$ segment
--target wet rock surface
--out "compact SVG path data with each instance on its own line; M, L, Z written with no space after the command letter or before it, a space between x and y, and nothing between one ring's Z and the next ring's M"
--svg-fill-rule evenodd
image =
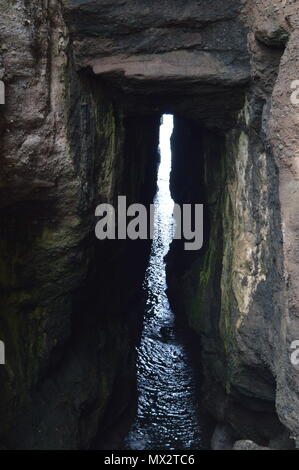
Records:
M125 441L125 448L133 450L163 450L203 449L207 444L200 405L198 401L199 397L196 375L186 343L184 332L176 327L174 315L170 308L166 293L167 288L164 256L168 251L173 234L173 221L172 217L173 205L170 195L169 187L170 157L170 134L172 130L169 123L173 118L169 116L163 118L168 124L166 129L161 128L163 146L161 146L163 166L158 174L158 192L155 199L156 215L155 228L157 235L153 241L149 262L144 281L144 288L147 297L141 341L138 347L137 372L138 398L138 405L137 416Z

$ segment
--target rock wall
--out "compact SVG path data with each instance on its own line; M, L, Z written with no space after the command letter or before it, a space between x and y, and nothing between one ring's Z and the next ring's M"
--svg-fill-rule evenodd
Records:
M135 345L141 322L141 313L133 311L131 303L139 297L149 246L140 247L138 256L132 259L132 245L103 245L95 239L95 206L101 202L114 202L118 194L127 194L129 200L150 202L155 190L159 117L140 118L135 126L111 100L108 92L87 73L78 73L74 68L72 45L59 1L2 2L1 7L1 76L6 85L6 103L1 109L0 212L1 216L0 241L1 291L0 336L6 347L6 365L0 369L0 414L1 418L0 441L7 448L61 449L87 448L105 425L105 414L116 390L122 387L122 397L113 408L112 422L126 409L135 389Z
M280 448L298 444L298 372L290 362L290 343L298 337L298 161L296 137L298 115L291 88L298 69L298 6L296 1L258 0L175 1L162 0L153 8L153 1L69 0L0 0L0 79L6 83L6 104L0 107L0 303L0 339L5 342L7 365L0 368L0 443L7 448L89 448L127 408L134 391L135 347L142 317L138 302L149 243L96 243L94 209L99 202L116 202L117 195L126 194L130 201L149 203L155 190L159 117L162 112L175 113L174 160L171 185L174 198L179 202L205 202L205 246L199 254L183 253L179 244L174 244L168 260L169 293L176 313L200 336L201 350L196 353L204 371L206 404L223 430L226 426L233 439L254 440L258 445Z
M206 1L178 0L170 5L168 0L163 0L153 6L153 2L149 0L123 2L119 1L65 0L65 17L70 29L73 40L75 63L78 68L87 68L103 81L114 87L114 96L124 107L129 114L143 113L148 114L167 112L203 120L208 125L229 127L232 122L232 116L242 105L243 89L250 79L250 69L246 29L241 17L242 3L238 0L215 0L212 8Z
M295 2L253 2L247 2L244 13L249 28L248 45L251 56L252 82L246 94L244 106L233 129L219 137L215 135L204 142L206 131L187 125L189 134L176 132L174 138L174 152L184 147L191 134L196 139L191 149L191 167L194 172L196 158L202 161L201 170L205 177L197 180L202 187L191 186L191 200L204 201L206 209L206 240L203 252L197 257L184 254L175 243L169 259L169 273L170 295L178 312L187 316L190 325L201 337L202 361L205 377L204 394L207 406L220 423L229 423L235 438L251 439L274 448L289 447L298 442L298 374L290 359L290 343L298 336L296 316L298 305L296 297L298 272L297 259L298 218L294 210L298 195L296 170L297 166L296 125L297 115L291 100L291 83L295 78L298 7ZM172 189L177 202L188 201L188 195L176 190L183 187L180 170L174 167ZM178 256L183 259L180 270L176 260ZM181 139L180 148L175 142ZM178 154L176 160L184 158Z

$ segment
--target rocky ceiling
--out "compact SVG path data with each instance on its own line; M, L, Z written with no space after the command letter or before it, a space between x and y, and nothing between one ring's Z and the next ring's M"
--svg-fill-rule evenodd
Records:
M247 32L241 16L242 1L238 0L214 0L212 10L207 0L177 0L171 4L168 0L155 1L155 9L152 0L108 0L83 1L79 0L67 0L65 7L65 16L71 32L77 69L86 69L95 74L113 90L113 96L124 105L127 113L171 112L179 115L204 121L207 126L226 128L231 126L235 112L242 106L244 88L250 80L250 67L247 46Z

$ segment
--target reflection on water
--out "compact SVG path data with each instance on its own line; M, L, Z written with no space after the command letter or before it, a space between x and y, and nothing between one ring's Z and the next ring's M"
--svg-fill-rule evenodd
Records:
M169 191L169 180L171 165L170 137L173 129L173 117L167 114L163 119L163 124L160 129L160 142L161 162L158 175L158 191L155 199L156 213L156 234L152 247L150 259L145 278L144 287L147 293L146 309L141 343L138 349L138 387L139 397L137 417L125 442L125 449L151 450L201 449L202 444L194 376L187 353L176 332L174 322L174 315L170 308L165 291L166 287L166 278L164 258L168 251L173 234L173 226L172 213L174 204Z

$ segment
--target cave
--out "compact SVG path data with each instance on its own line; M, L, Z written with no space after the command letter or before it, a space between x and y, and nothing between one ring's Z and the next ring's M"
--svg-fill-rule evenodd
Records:
M156 242L148 239L96 239L97 205L105 203L117 208L119 196L126 196L127 204L141 204L149 211L159 196L159 173L161 166L161 130L165 121L172 115L171 162L168 187L173 204L203 204L203 246L198 250L185 250L184 240L170 240L168 250L158 257L162 286L159 293L171 315L158 324L161 348L180 351L182 363L186 361L193 403L203 428L198 434L193 412L194 440L189 449L292 449L298 446L298 403L296 366L290 361L290 346L297 334L297 232L296 119L285 121L287 109L292 117L292 101L288 100L288 68L297 71L298 15L291 0L273 10L271 0L215 1L213 6L205 2L179 1L171 9L165 0L161 0L155 9L150 1L75 0L46 2L19 0L5 7L0 72L5 84L6 103L0 105L1 158L0 163L0 345L6 354L0 361L0 449L69 450L88 449L151 450L151 443L136 439L140 423L140 353L148 325L145 317L152 281L148 273ZM157 434L162 449L188 449L188 436L176 443ZM14 55L8 50L13 43Z

